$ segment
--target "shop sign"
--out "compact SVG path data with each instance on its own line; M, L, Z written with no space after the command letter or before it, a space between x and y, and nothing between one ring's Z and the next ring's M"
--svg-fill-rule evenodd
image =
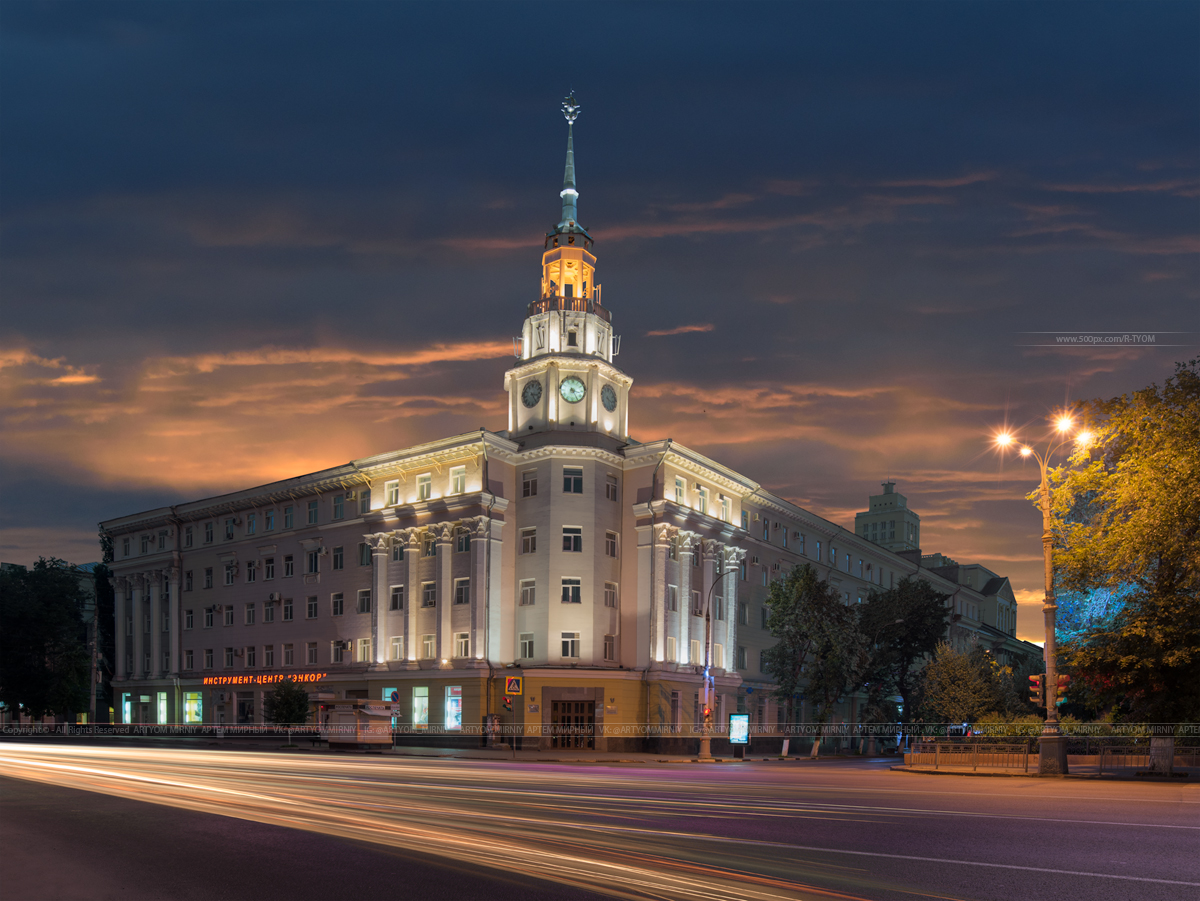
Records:
M288 681L300 683L318 682L326 677L328 673L294 673L292 674L261 674L234 676L212 676L203 678L202 685L234 685L271 684Z

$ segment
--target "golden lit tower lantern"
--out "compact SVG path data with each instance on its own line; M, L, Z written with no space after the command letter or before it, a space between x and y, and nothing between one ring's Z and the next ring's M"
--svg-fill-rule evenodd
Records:
M600 287L595 281L596 258L592 251L593 238L577 219L578 192L575 179L573 125L581 108L572 93L561 106L568 125L568 140L562 192L562 220L545 236L539 298L529 304L516 352L519 362L505 374L505 387L510 395L509 435L514 438L549 432L598 432L624 443L628 437L628 394L632 380L612 364L619 349L619 340L613 333L610 312L602 305Z

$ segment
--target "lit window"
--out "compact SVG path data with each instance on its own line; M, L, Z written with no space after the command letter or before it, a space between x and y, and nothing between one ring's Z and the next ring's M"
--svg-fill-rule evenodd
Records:
M184 692L183 715L183 720L185 724L199 724L203 722L202 705L202 694L199 692Z
M445 690L445 702L444 725L446 730L460 730L462 726L462 686L447 686Z
M692 638L689 645L690 651L689 663L700 666L704 665L703 653L701 647L701 641Z
M470 657L470 646L469 633L465 632L455 633L455 657L462 658Z
M697 491L697 511L703 515L707 515L708 507L708 501L709 493L707 488L700 487Z
M535 580L522 580L520 583L520 597L519 606L534 606L536 601L536 584Z
M580 658L580 632L561 632L561 649L563 658Z
M673 636L668 636L666 640L666 658L667 662L676 662L676 638Z
M581 603L581 579L568 577L562 578L562 603L571 603L576 604Z
M363 638L358 640L357 655L356 662L363 663L369 663L372 661L371 648L371 638Z
M385 483L386 506L395 506L400 504L400 484L398 480L390 481Z
M720 496L720 517L722 521L730 522L731 510L730 499L724 496Z
M712 651L712 660L711 664L713 668L724 669L723 645L718 643L714 643Z
M684 479L680 477L676 477L674 481L675 497L675 503L682 505L685 503L686 489L686 483Z
M417 496L419 501L425 501L430 499L432 494L432 477L429 473L417 476Z
M413 687L412 718L414 727L422 729L428 728L429 720L429 689L425 686Z
M466 492L466 470L465 466L451 467L450 474L451 494L462 494Z
M391 653L391 660L398 661L403 659L403 636L393 636L390 641Z
M432 659L435 655L435 634L422 634L422 659Z

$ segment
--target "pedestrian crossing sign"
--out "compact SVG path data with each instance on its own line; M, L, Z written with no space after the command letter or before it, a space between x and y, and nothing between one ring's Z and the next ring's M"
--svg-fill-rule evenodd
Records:
M521 696L523 693L522 687L523 683L523 677L515 677L509 676L505 678L505 695Z

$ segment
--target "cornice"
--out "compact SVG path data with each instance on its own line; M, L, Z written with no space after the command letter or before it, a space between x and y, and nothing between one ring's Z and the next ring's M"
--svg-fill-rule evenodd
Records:
M511 379L519 379L527 376L536 371L546 369L553 363L562 372L582 372L592 369L601 370L611 380L627 388L633 384L633 379L613 364L601 357L584 354L574 354L552 353L534 357L508 369L504 376L506 387Z

